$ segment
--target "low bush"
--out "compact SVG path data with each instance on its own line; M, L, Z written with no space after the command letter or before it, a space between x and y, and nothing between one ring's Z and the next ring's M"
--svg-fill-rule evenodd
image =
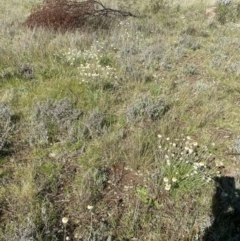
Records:
M46 102L38 103L33 112L31 117L30 132L30 136L29 138L30 144L48 144L54 142L59 142L74 141L77 137L75 133L77 127L75 128L74 122L78 120L82 114L82 111L74 107L74 103L66 98L61 100L55 101L51 99L47 100Z
M89 115L85 122L83 130L83 134L85 138L93 138L97 136L101 135L107 132L107 131L109 124L106 118L105 117L104 113L97 111L92 111Z
M34 67L30 64L26 63L23 63L19 68L19 73L21 77L27 80L29 80L34 79L35 75Z
M159 119L167 112L169 108L165 101L161 100L157 100L149 99L149 98L145 96L141 98L136 100L135 102L128 106L127 111L127 118L129 122L132 122L139 121L142 119L147 117L153 121Z

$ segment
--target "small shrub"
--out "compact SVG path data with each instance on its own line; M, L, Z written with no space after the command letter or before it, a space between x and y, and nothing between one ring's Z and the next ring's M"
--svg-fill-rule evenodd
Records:
M184 73L185 74L189 76L198 75L199 73L199 71L197 65L193 64L187 64L184 69L183 71Z
M76 129L74 122L78 120L82 114L82 111L74 108L74 103L66 98L61 100L55 101L51 99L47 100L48 101L42 103L38 103L33 112L31 119L31 123L30 127L31 131L30 138L30 143L33 144L37 143L42 144L46 144L58 141L73 141L77 138Z
M89 115L84 125L83 133L85 137L89 138L93 138L95 137L103 134L106 133L109 125L108 121L106 119L104 114L98 111L92 111Z
M171 57L170 58L167 54L163 59L161 63L161 65L164 69L169 71L173 69L173 67L174 67L172 62Z
M185 33L183 34L182 34L179 41L179 45L184 46L182 47L188 48L195 51L201 48L201 42L200 44L199 40L196 40L192 37L193 36Z
M99 167L93 170L92 185L93 193L96 199L97 198L97 194L98 195L103 191L106 186L107 182L109 178L109 170L105 168L101 167Z
M174 51L174 61L177 63L179 63L183 57L184 58L186 55L186 49L180 46L179 46L175 48Z
M201 81L197 81L193 86L193 89L195 93L199 93L204 92L212 88L214 88L215 84L216 83L203 82L205 81L199 80Z
M227 59L228 59L226 55L220 54L222 55L218 54L212 58L211 63L211 67L214 68L220 68L224 66L225 64L226 66Z
M144 97L141 98L136 100L136 101L127 108L127 118L129 122L133 122L138 121L146 117L152 120L153 121L159 119L166 113L169 108L165 101L161 100L154 100L144 96Z
M164 43L161 41L157 42L159 43L153 43L142 50L141 56L140 57L142 61L144 61L145 66L148 68L154 63L152 62L158 62L162 59L163 59L166 53L164 52L166 52L164 48Z
M226 70L231 73L234 73L238 75L240 74L240 67L239 63L238 63L232 62L234 63L228 64L230 65L226 67Z
M23 65L22 63L19 69L19 72L22 78L23 77L25 79L30 80L34 78L34 69L32 65L26 63L26 64L24 63Z

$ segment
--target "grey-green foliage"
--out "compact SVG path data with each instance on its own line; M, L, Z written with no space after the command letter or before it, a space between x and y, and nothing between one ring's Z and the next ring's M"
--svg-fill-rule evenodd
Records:
M27 215L27 217L22 219L22 220L23 221L18 224L16 221L12 221L8 223L5 227L5 228L1 234L2 239L0 240L16 241L14 240L23 241L32 241L37 240L33 237L36 236L36 226L31 216L32 215Z
M199 69L198 71L198 66L194 64L187 64L183 70L183 73L189 76L197 75L200 74Z
M0 103L0 151L2 150L5 145L8 141L12 130L13 128L13 124L11 120L12 112L9 106L1 102Z
M139 40L140 43L134 43L134 42L127 45L122 49L119 52L119 58L118 58L127 78L137 81L147 81L147 80L149 73L149 69L153 68L158 65L161 60L165 57L166 53L162 42L159 39L159 42L150 44L146 47L142 48L141 45L142 40L140 36L141 41Z
M157 43L152 43L142 50L141 54L140 55L140 60L144 63L147 68L151 67L154 62L158 62L165 57L166 51L164 48L164 46L163 42L159 40Z
M30 64L26 63L22 63L20 67L19 68L19 73L21 77L27 80L30 80L34 78L34 67Z
M168 106L164 100L158 99L151 99L147 96L143 96L135 101L127 107L127 111L126 111L128 122L133 122L138 121L145 117L147 117L153 121L157 119L160 119L167 111L169 107Z
M223 4L227 5L231 3L233 1L229 0L219 0L218 2L219 4Z
M189 29L185 31L188 31L184 33L180 36L179 41L179 46L183 46L182 47L190 49L194 51L199 49L201 48L201 44L198 39L194 38L193 35L195 34L189 34L189 31L194 31L190 29Z
M29 139L31 144L46 144L59 141L63 142L70 141L74 141L77 137L77 131L76 122L82 114L82 110L75 108L74 103L70 100L66 98L60 100L55 100L49 99L44 102L38 103L34 109L32 115L31 114L30 135Z
M93 184L95 188L99 191L102 191L104 188L109 177L107 176L109 176L109 172L106 168L102 168L98 167L99 168L95 168L93 172Z
M105 114L99 111L92 111L87 118L84 125L83 134L86 138L93 138L97 136L101 135L107 132L107 131L109 124L105 117Z

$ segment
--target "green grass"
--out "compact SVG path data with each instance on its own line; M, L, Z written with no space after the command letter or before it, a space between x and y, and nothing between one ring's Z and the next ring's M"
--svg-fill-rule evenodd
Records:
M22 25L36 3L26 0L20 2L12 0L0 5L0 105L0 240L37 240L41 241L70 240L156 240L177 241L238 240L236 205L238 201L239 175L228 170L239 168L239 150L236 146L239 135L239 76L240 72L239 57L239 15L237 5L219 6L215 19L209 19L205 14L205 9L214 5L213 1L164 3L164 1L154 1L150 4L142 0L125 3L121 1L102 1L107 6L149 16L142 18L130 18L113 20L109 29L94 29L70 31L60 33L41 28L29 29ZM231 203L224 199L223 205L219 199L226 193L234 196ZM64 216L70 218L65 227L61 221ZM229 178L235 182L231 187L226 184ZM225 226L226 219L229 224L229 229ZM223 211L216 215L218 209Z

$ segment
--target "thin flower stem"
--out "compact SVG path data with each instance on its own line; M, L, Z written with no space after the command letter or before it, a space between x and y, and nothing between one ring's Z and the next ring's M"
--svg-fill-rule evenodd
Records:
M66 241L66 225L64 225L64 236L63 241Z
M92 229L92 211L90 210L91 217L90 230L90 234L88 240L90 240L93 227Z

